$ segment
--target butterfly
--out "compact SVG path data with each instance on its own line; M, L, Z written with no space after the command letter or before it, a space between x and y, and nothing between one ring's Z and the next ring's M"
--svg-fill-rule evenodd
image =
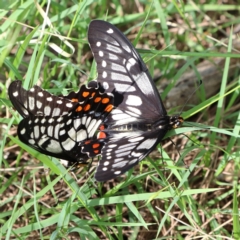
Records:
M94 20L89 24L88 35L88 39L90 47L97 65L97 80L104 91L112 93L114 97L114 108L106 118L100 128L101 130L98 135L98 139L92 141L96 143L104 141L101 153L101 157L95 175L96 181L106 181L119 176L124 173L137 164L152 151L163 138L169 130L180 126L184 119L179 116L168 116L160 96L144 62L134 47L121 31L111 24L105 21L99 20ZM81 149L85 153L89 153L91 150L87 144Z
M20 81L13 81L8 88L9 97L13 105L23 118L19 124L17 132L20 140L27 145L44 154L69 161L70 165L74 163L84 163L90 158L99 155L104 142L92 143L89 139L95 139L95 133L102 122L113 108L113 95L110 93L101 93L97 81L92 81L87 85L83 85L77 93L72 92L65 96L56 96L51 94L37 86L35 86L29 90L25 90L22 86ZM82 145L88 144L89 154L82 153Z

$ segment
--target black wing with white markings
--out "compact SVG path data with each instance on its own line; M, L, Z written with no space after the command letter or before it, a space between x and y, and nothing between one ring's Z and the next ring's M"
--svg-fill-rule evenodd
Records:
M101 128L101 131L98 136L100 138L94 142L106 140L102 150L102 158L99 163L95 176L96 180L101 181L105 181L118 176L122 174L135 165L151 152L155 147L163 138L168 130L174 127L178 127L182 120L180 116L172 117L168 116L159 94L144 62L133 46L120 30L107 22L99 20L95 20L90 23L88 34L88 40L96 62L98 75L97 80L105 90L113 93L114 97L114 105L116 108L111 112ZM88 145L83 146L83 152L89 152Z
M96 81L89 82L89 85L83 85L78 92L70 92L67 96L60 95L62 96L56 96L44 90L40 87L36 85L29 90L25 90L22 86L22 82L18 80L12 82L9 87L8 90L9 97L13 105L20 114L21 116L25 118L31 115L34 116L58 116L66 114L75 109L79 102L83 103L88 100L92 93L98 90L99 87Z
M99 154L104 143L102 143L91 145L93 151L88 154L82 153L82 145L90 139L95 138L95 133L102 122L113 108L113 95L109 93L102 93L98 87L96 82L92 82L87 86L83 85L80 89L78 93L72 93L68 95L75 107L70 110L65 114L56 116L54 114L50 116L46 115L32 115L37 111L28 111L31 113L21 121L18 127L18 136L21 141L42 153L63 159L73 162L83 162L87 160L89 156L93 157ZM55 101L59 101L63 99L55 96ZM42 92L42 88L36 88L34 89ZM56 106L53 102L51 106L52 109ZM28 94L26 98L30 99Z
M156 120L159 116L163 116L167 114L156 88L145 64L142 59L128 39L123 35L121 31L109 23L101 20L95 20L90 23L88 34L88 40L97 65L97 70L98 74L97 81L101 83L104 89L109 92L113 92L115 99L115 104L116 108L109 117L108 121L112 122L115 121L117 125L127 123L130 121L138 121L147 119Z

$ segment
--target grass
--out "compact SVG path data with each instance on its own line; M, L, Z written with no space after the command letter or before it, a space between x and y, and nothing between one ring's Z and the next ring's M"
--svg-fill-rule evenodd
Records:
M0 213L1 239L75 239L229 239L240 239L239 224L239 164L240 160L239 143L239 123L240 119L239 88L240 84L238 68L232 69L232 60L238 60L239 56L236 45L232 44L231 38L239 42L235 29L239 21L239 6L226 1L222 6L215 0L208 1L208 3L185 1L134 1L125 3L118 1L83 1L79 3L72 1L51 1L49 6L44 2L12 1L7 5L0 3L1 24L0 29L0 66L1 86L0 101L1 105L0 120L0 162L1 180L0 189L1 209ZM93 180L94 169L80 169L76 177L62 166L58 160L39 153L19 141L16 132L16 127L21 118L11 107L7 94L7 88L11 80L20 79L27 90L36 83L53 94L65 94L73 90L77 90L81 84L96 77L96 67L92 60L86 38L88 25L92 19L106 19L121 29L136 46L148 66L152 76L159 76L155 71L160 69L162 77L156 84L158 88L166 78L167 86L161 94L162 98L168 101L170 92L177 86L179 90L185 86L179 83L182 76L191 68L195 75L195 79L203 79L203 84L189 101L182 115L187 121L184 127L169 132L167 137L171 137L174 145L167 139L151 154L136 167L117 179L104 183L98 183ZM217 67L221 75L206 78L198 65L204 61ZM187 89L182 93L188 96L196 89L197 80L188 79ZM181 109L179 97L173 110L168 109L168 113L175 113ZM214 93L208 98L209 82L215 82ZM224 63L222 68L215 60L220 57ZM198 101L193 103L196 94L200 97Z

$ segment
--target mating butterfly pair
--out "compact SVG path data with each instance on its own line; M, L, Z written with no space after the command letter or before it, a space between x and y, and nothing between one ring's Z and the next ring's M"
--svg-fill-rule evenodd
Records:
M101 151L101 159L97 168L95 176L97 181L105 181L116 177L122 174L131 168L148 155L163 138L169 129L176 128L184 121L180 116L168 116L156 88L145 64L133 46L125 36L115 27L107 22L99 20L95 20L90 23L88 34L88 39L92 52L97 63L98 83L91 90L96 94L103 95L109 99L109 106L96 106L93 104L95 97L91 96L86 102L78 100L75 107L75 102L70 100L73 97L64 97L63 99L69 99L63 104L68 110L68 114L56 116L52 113L62 111L58 110L45 111L46 106L49 106L49 102L43 102L41 113L44 116L28 116L32 114L31 104L23 104L25 109L19 111L17 104L10 98L16 108L20 113L27 112L27 118L20 123L18 131L19 138L24 142L40 151L44 153L71 161L86 161L87 158L96 155L94 152L94 146ZM82 115L77 112L78 105L84 109L87 105L88 100L90 106L94 106L90 112L87 111ZM27 102L35 101L34 107L38 105L38 92L45 92L36 86L36 100L31 96L30 100L24 100ZM100 125L100 131L97 138L94 137L94 133ZM14 88L9 88L9 95L14 97ZM51 103L56 104L57 98L52 97ZM43 136L48 139L42 145L42 140ZM64 143L68 143L72 147L65 148ZM73 107L68 108L68 101L74 105ZM75 128L75 122L81 122L81 124ZM93 122L99 123L91 129ZM80 90L82 97L85 90ZM21 105L24 101L19 100ZM45 112L51 114L46 116ZM57 148L52 145L56 143ZM16 93L20 94L19 89ZM87 138L91 141L86 142ZM26 132L34 132L31 134Z

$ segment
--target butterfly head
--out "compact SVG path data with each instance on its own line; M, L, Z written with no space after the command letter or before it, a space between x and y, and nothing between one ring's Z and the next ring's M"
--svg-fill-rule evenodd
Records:
M184 121L184 120L181 116L177 115L173 116L171 116L170 119L170 125L169 125L171 129L175 129L181 126Z

